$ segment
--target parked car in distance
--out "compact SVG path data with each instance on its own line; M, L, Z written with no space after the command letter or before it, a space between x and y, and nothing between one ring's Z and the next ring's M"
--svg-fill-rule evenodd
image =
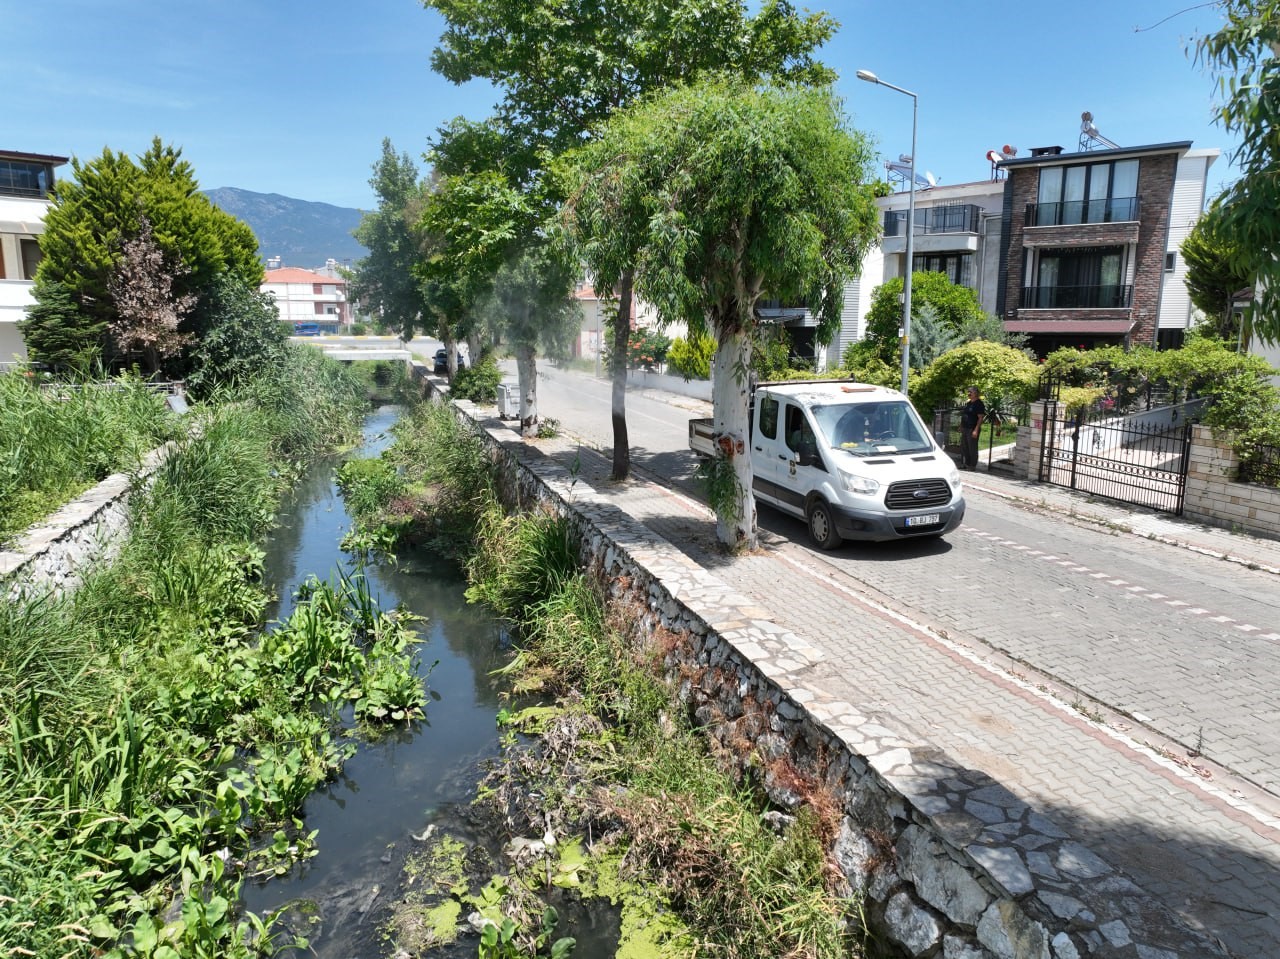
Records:
M442 347L435 352L433 372L437 374L442 374L447 373L447 354L446 349ZM456 353L456 360L457 369L466 369L466 363L464 358L461 353Z
M299 336L316 336L320 335L320 326L316 323L295 323L294 335Z

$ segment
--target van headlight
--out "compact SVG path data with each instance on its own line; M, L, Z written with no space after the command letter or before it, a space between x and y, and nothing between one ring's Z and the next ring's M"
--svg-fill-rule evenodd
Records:
M873 495L877 493L881 485L877 480L840 470L840 477L845 488L851 492L863 495Z
M947 476L947 481L953 490L959 490L961 486L961 480L958 469L953 468Z

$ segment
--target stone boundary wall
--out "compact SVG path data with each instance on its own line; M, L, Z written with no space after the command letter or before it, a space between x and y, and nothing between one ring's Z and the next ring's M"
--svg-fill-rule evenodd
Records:
M897 955L934 959L1220 959L1226 955L1119 872L982 772L959 766L928 743L909 742L805 682L821 655L802 638L779 627L759 608L505 427L488 428L489 412L459 401L454 411L487 438L512 506L548 508L567 519L576 535L582 560L612 600L636 611L633 641L661 652L669 681L711 737L785 809L817 791L833 798L844 812L833 852L851 888L864 896L863 912L872 932ZM421 370L432 398L441 398L442 382Z
M688 396L709 402L712 398L712 384L710 380L685 380L682 376L665 373L651 372L643 370L629 370L627 374L627 384L629 388L644 389L657 389Z
M1188 518L1228 528L1236 528L1273 537L1280 536L1280 489L1261 485L1235 482L1231 479L1238 475L1239 460L1229 443L1216 437L1208 427L1197 425L1193 427L1193 435L1183 514Z
M166 459L174 444L168 443L147 453L136 472L113 474L27 531L10 549L0 551L0 590L8 602L25 593L49 592L60 595L73 591L80 584L84 569L114 557L127 535L129 495L139 482L145 483Z

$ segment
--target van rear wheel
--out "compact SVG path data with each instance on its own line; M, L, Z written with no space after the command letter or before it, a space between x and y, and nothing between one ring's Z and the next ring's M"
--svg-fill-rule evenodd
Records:
M809 532L812 542L819 548L825 550L831 550L840 546L843 540L836 530L833 513L828 503L820 499L815 499L809 502L806 512Z

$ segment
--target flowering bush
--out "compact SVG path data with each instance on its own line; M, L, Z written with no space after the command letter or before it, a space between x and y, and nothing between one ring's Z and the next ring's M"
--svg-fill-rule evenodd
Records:
M632 330L628 343L628 367L641 367L651 370L664 361L671 344L670 338L655 330L647 329Z

